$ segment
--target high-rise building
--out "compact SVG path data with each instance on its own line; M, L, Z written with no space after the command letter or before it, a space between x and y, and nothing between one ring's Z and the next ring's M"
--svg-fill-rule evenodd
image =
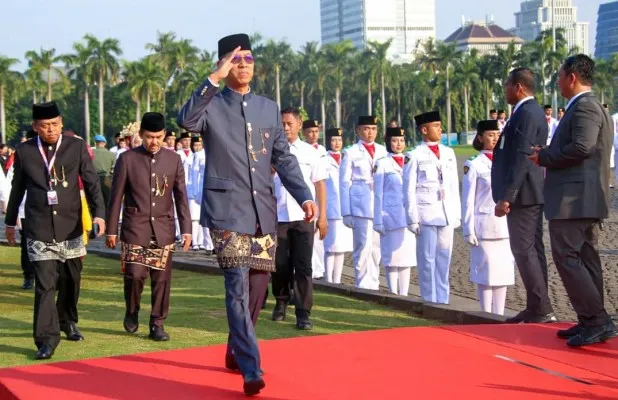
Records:
M321 16L321 39L323 44L335 43L348 39L359 49L365 49L369 41L384 42L392 38L393 42L387 55L393 61L408 61L414 57L420 43L435 37L435 0L320 0Z
M597 24L596 39L595 56L596 58L609 59L613 54L618 52L618 1L614 1L605 4L601 4L598 11Z
M564 36L569 49L577 47L579 53L589 54L588 22L577 22L577 7L572 7L572 0L525 0L521 2L520 11L515 13L516 21L516 27L510 30L512 33L526 41L534 41L543 31L552 29L552 1L555 1L555 27L564 29Z
M470 21L462 17L462 25L444 40L445 43L455 43L457 51L469 52L473 49L477 50L479 55L496 54L496 48L506 49L513 42L516 50L520 49L523 42L523 39L517 37L495 24L492 17L487 17L485 21Z

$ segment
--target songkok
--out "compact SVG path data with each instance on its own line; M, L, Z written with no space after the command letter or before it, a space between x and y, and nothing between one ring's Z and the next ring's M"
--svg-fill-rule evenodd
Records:
M162 114L154 112L146 112L143 116L141 122L140 129L145 130L151 132L159 132L165 130L165 118Z
M357 125L377 125L377 118L374 116L359 116L358 118Z
M49 102L37 104L33 104L32 109L32 116L33 120L46 120L55 118L61 115L60 111L57 105L54 101Z
M334 137L341 137L343 136L343 132L341 128L328 128L330 129L326 130L325 135L327 138Z
M608 104L604 103L603 105L602 103L603 108L608 109Z
M505 110L499 109L498 111L498 115L499 114L505 113Z
M100 142L107 143L107 142L106 138L102 135L97 135L94 137L94 141L96 142Z
M497 110L495 109L490 109L489 113L492 114L493 113L497 113Z
M225 37L219 40L218 45L218 56L220 60L227 54L233 51L240 46L241 50L245 50L252 51L250 40L248 34L233 34Z
M430 111L432 112L428 112L415 116L414 119L417 126L418 127L419 127L425 124L433 122L441 121L439 111Z
M565 112L565 108L560 107L559 106L558 111Z
M500 129L499 124L497 120L482 120L477 123L477 134L481 134L486 131L499 131Z
M546 105L545 104L544 109L552 109L552 106L550 105Z
M317 128L319 127L319 122L316 120L305 120L307 121L303 121L302 128L302 129Z
M184 132L182 132L180 136L180 139L183 139L192 138L192 136L190 132L186 131Z
M170 137L175 137L175 133L173 131L169 130L167 130L166 134L164 139L166 139Z
M114 138L120 138L121 136L121 132L117 132L116 134L115 132Z
M192 144L197 143L202 143L202 137L200 136L194 136L191 138L191 142Z
M405 136L405 132L403 128L399 127L387 127L386 132L386 136L389 137L403 137Z

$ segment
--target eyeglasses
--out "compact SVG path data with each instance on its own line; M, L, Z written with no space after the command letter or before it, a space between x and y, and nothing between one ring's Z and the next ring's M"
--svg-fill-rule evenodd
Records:
M247 64L253 64L254 62L254 57L251 55L239 56L241 55L236 55L236 56L232 58L231 63L234 64L238 64L240 63L243 58L245 62Z

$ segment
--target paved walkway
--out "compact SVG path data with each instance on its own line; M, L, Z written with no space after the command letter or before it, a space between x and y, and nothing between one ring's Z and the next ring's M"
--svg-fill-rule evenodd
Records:
M613 189L612 194L612 206L610 218L605 223L605 229L601 234L599 242L604 271L605 285L605 300L607 311L613 314L618 311L618 189ZM452 298L451 302L470 310L477 311L479 306L476 300L476 289L469 281L469 252L468 245L464 243L461 229L457 229L455 233L455 243L452 260L450 278ZM565 319L573 319L575 316L552 259L549 243L549 236L547 230L547 224L545 224L545 241L547 257L549 264L549 286L550 296L555 310L559 317ZM521 310L525 304L525 291L518 272L516 274L516 285L508 289L507 300L507 308L511 310ZM190 252L177 252L174 259L198 263L205 261L215 262L214 256L207 256L202 252ZM353 284L354 271L351 266L351 255L347 255L345 264L343 284ZM410 294L418 297L419 291L416 269L412 271ZM89 246L94 249L99 248L104 248L104 241L99 239L92 242ZM0 241L4 241L4 223L0 221ZM458 157L460 175L465 157ZM382 290L386 290L386 282L382 275Z

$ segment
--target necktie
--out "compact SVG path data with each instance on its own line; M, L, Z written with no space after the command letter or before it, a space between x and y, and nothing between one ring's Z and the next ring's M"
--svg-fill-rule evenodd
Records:
M330 153L330 154L335 161L336 161L338 165L340 164L341 156L341 154L337 153Z
M551 117L546 117L546 122L549 124L551 120Z
M190 152L190 150L186 149L184 149L184 152L187 157L188 157L188 156Z
M433 152L438 159L440 159L439 145L428 145L429 149Z
M490 159L490 161L494 162L493 161L493 153L484 153L486 157Z
M319 145L318 147L318 143L314 143L313 146L315 149L318 149Z
M393 158L400 167L401 168L403 168L404 162L404 158L402 157L393 157Z
M363 145L365 148L369 153L372 159L373 159L375 152L375 145L373 144L369 144L363 143Z

